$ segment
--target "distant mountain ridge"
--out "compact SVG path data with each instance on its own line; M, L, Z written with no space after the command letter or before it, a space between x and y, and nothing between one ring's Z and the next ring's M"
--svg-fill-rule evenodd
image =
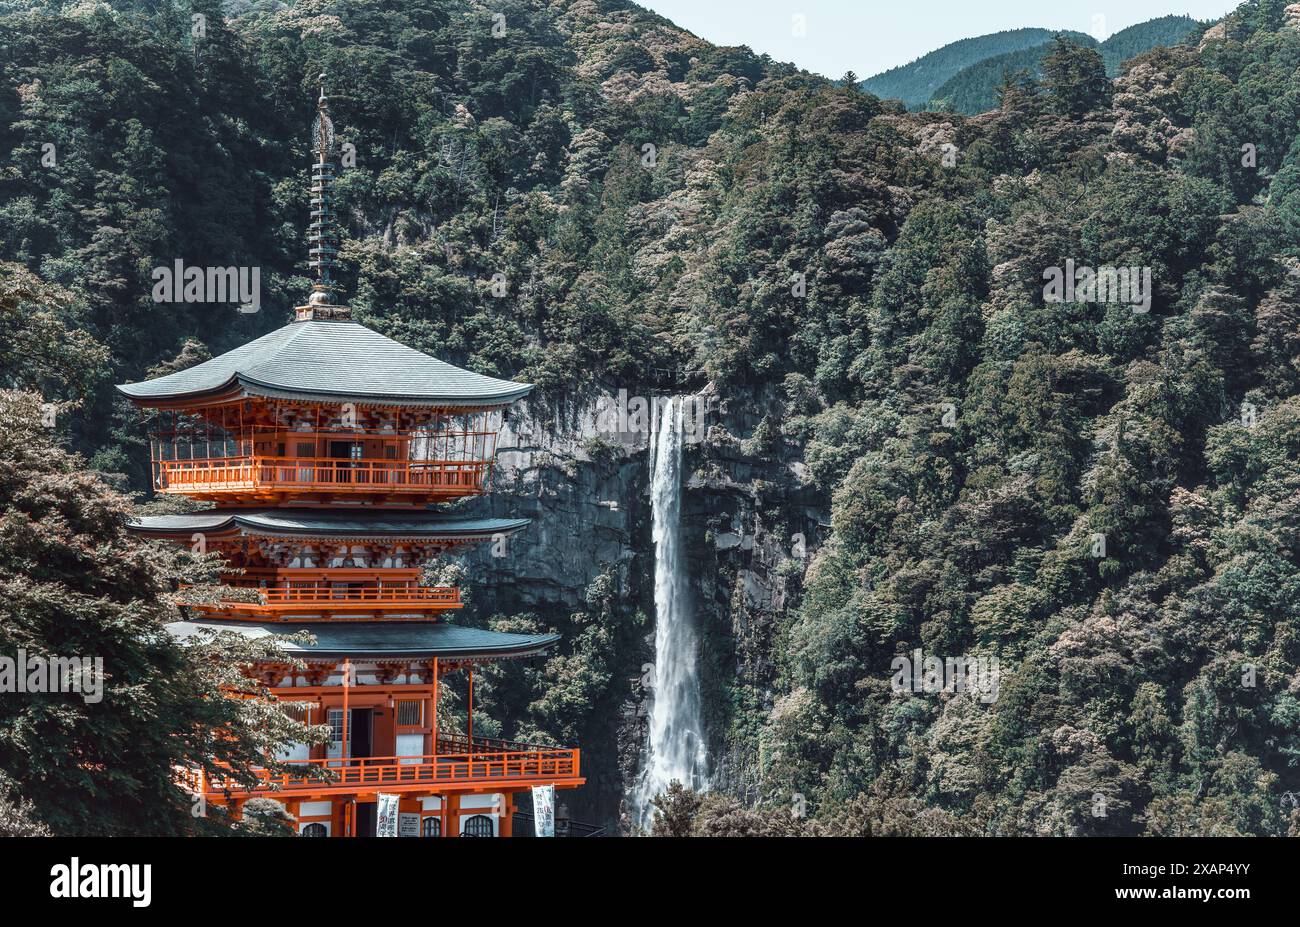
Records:
M1101 43L1100 49L1109 75L1118 75L1120 65L1131 58L1156 46L1176 44L1209 25L1184 15L1169 15L1140 23L1115 33Z
M865 90L883 98L902 100L910 109L939 108L973 114L995 107L997 89L1006 73L1026 70L1035 76L1039 74L1043 57L1056 35L1063 34L1077 42L1097 48L1106 64L1108 74L1115 76L1124 61L1153 47L1180 42L1203 26L1189 16L1170 15L1134 25L1118 32L1101 43L1081 32L1021 29L951 43L910 63L867 79L860 84ZM969 60L966 64L953 68L960 60ZM998 46L1010 46L994 52ZM935 79L946 74L937 84Z
M896 67L862 81L862 88L883 99L900 99L910 108L926 104L941 86L962 70L983 60L1039 45L1052 39L1056 31L1038 28L1023 28L955 41L929 53L908 64Z
M969 114L984 112L997 105L997 91L1005 74L1025 70L1035 77L1041 76L1041 62L1053 43L1049 41L1032 47L991 57L966 68L956 74L936 91L927 105L931 108L946 109ZM1116 77L1123 62L1155 46L1177 44L1199 29L1201 24L1187 16L1168 16L1132 26L1116 33L1100 44L1090 36L1069 32L1070 38L1096 48L1102 56L1108 75Z

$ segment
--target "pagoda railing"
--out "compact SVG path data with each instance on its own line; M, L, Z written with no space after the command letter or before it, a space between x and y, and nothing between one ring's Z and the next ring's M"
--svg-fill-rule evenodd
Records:
M363 611L373 610L396 611L402 610L421 611L458 609L463 605L460 589L452 586L421 586L413 584L392 585L338 586L326 582L316 584L267 587L235 586L239 591L256 594L256 600L223 598L218 601L194 603L192 607L208 612L244 612L259 615L293 611L306 612Z
M294 604L379 603L442 604L449 607L461 605L460 590L455 587L433 586L390 586L382 587L342 588L326 586L312 587L268 588L259 590L263 603L269 605Z
M160 491L197 494L272 491L381 492L385 493L459 496L483 492L495 453L497 430L452 430L442 426L412 425L410 430L345 428L300 430L270 425L239 425L225 424L152 433L150 445L155 489Z
M383 460L247 456L154 461L155 485L160 492L197 493L232 490L282 490L363 492L371 490L393 493L445 494L463 495L483 492L491 466L491 460Z
M345 460L355 456L368 457L396 454L399 459L418 461L461 459L484 461L494 457L498 432L491 428L464 430L439 427L412 426L410 430L346 428L300 430L283 426L259 425L234 425L227 427L215 426L152 431L150 435L151 459L157 461L213 459L258 456L328 457ZM342 456L331 453L332 447L347 451Z
M260 589L287 586L310 586L322 584L360 583L377 584L396 587L418 585L421 572L420 567L398 567L316 566L307 567L234 566L227 582L231 587ZM322 558L327 564L334 559L326 553Z
M232 778L188 771L181 779L185 787L210 795L240 796L266 793L279 794L338 792L377 787L411 790L466 785L476 788L498 786L523 786L534 784L576 782L581 779L579 749L533 748L529 750L478 752L397 757L365 757L317 759L286 762L284 771L255 770L259 783L251 789Z
M479 737L470 738L460 734L438 734L438 749L440 754L541 751L557 749L543 746L499 739Z

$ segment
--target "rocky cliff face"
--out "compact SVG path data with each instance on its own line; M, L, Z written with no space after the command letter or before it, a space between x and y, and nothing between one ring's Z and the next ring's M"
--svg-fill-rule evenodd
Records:
M829 521L827 503L803 484L802 449L785 441L769 424L781 420L780 401L773 395L746 391L712 397L708 440L687 452L688 475L683 505L683 536L688 549L691 585L703 643L705 703L713 788L752 800L759 789L757 734L772 705L774 681L779 668L779 639L787 616L798 603L804 571Z
M757 731L771 704L771 685L778 669L772 649L783 618L797 600L802 574L826 522L824 502L802 486L800 452L769 431L764 421L780 420L778 401L772 396L734 394L724 398L708 388L699 396L707 424L685 447L682 528L692 603L701 633L706 732L715 787L750 797L758 791ZM628 611L653 616L653 560L648 483L651 416L639 415L636 398L604 392L545 405L537 400L515 408L502 431L492 496L471 506L476 513L533 518L533 525L501 548L479 547L464 558L480 614L566 614L583 606L585 590L603 573L611 572L619 599ZM592 720L592 735L582 745L589 786L567 799L573 818L617 823L623 797L634 780L645 740L645 691L634 672L628 679L619 717ZM651 634L637 638L639 649L622 662L635 669L653 660Z
M468 561L485 599L504 608L539 610L580 607L584 590L599 575L613 566L622 589L636 590L633 559L647 551L649 510L646 489L647 435L603 432L599 417L599 396L580 400L569 400L548 409L539 403L517 405L501 429L492 492L483 511L500 517L528 517L534 521L528 530L510 539L504 551L480 547Z

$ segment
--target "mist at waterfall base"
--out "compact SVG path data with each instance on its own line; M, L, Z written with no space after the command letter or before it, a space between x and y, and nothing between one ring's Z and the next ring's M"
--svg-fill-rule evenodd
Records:
M628 798L634 831L649 833L657 812L651 801L675 780L692 789L707 789L707 755L702 733L698 664L699 646L682 562L680 528L683 443L683 401L676 396L659 408L650 446L652 529L654 548L655 651L649 709L649 734L638 778Z

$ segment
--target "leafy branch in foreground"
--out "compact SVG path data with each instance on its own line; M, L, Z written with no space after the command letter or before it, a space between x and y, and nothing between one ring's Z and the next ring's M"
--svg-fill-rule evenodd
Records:
M276 652L274 638L252 641L229 634L182 647L164 627L179 617L171 598L177 580L200 578L212 565L168 546L139 542L124 529L130 502L52 441L41 421L41 400L35 394L7 391L0 397L0 571L0 656L83 658L102 670L97 694L92 673L79 692L6 692L0 699L0 772L21 785L21 811L58 834L185 834L223 832L231 826L225 818L193 815L191 796L176 783L175 768L198 765L250 782L254 766L275 766L271 759L286 741L318 741L324 732L297 722L241 669Z

